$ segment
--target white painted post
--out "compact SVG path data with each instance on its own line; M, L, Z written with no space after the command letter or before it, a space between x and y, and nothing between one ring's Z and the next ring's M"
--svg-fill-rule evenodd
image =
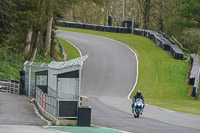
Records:
M80 96L81 84L81 67L79 70L79 81L77 82L79 82L78 95L78 107L80 107L80 100L81 100Z
M57 80L56 85L56 118L60 117L59 116L59 106L58 93L58 83L59 81L57 75L56 76L56 82Z
M31 94L30 90L31 92L31 66L29 66L29 77L28 81L29 79L28 86L28 97L30 97L30 92Z

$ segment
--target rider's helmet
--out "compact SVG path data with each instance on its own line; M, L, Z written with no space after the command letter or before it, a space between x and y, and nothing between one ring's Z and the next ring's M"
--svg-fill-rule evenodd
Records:
M141 91L139 89L137 92L138 97L139 96L141 95Z

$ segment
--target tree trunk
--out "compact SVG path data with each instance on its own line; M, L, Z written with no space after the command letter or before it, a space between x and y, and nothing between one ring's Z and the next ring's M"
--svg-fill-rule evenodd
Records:
M143 16L143 27L144 29L148 29L149 25L150 10L151 6L151 0L146 0L142 1L140 0L138 1L139 3L139 7L140 5L141 12Z
M51 16L49 20L48 18L46 30L46 36L45 49L45 56L48 57L50 52L51 38L51 33L53 18L53 16Z
M163 17L163 13L164 3L163 1L160 1L160 6L159 4L160 8L159 21L159 26L160 24L159 28L160 26L160 31L163 32L164 32L164 22L162 21L164 21Z
M106 0L104 3L104 26L106 26L108 22L108 18L109 12L108 14L109 6L109 0Z
M35 37L34 45L31 56L29 60L31 62L33 62L35 59L37 53L37 49L39 42L40 35L40 31L38 31Z
M24 48L23 55L25 58L28 56L30 50L32 35L32 25L28 28L27 32L25 44Z

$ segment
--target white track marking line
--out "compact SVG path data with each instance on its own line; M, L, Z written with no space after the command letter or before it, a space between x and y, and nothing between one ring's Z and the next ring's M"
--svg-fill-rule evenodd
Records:
M138 79L138 60L137 56L133 50L124 44L120 42L106 37L100 36L98 37L102 37L116 42L124 46L130 50L131 50L131 52L135 55L137 63L137 70L136 81L133 87L133 88L127 97L130 101L131 100L130 97L131 94L134 90L136 86ZM111 128L100 126L97 127L109 128L107 129L113 129L117 131L119 131L123 133L128 133L130 132L120 130L113 128ZM66 39L63 39L68 42L78 49L79 52L82 57L82 54L79 48L73 44L73 43ZM95 36L99 36L97 35L92 35ZM75 32L73 33L77 33L79 32ZM79 34L83 34L85 33L81 33ZM92 34L88 34L86 35L90 35ZM72 31L67 31L70 32Z

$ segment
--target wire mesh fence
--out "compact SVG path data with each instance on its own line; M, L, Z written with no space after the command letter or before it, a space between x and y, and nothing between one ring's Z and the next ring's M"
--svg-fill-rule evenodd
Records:
M35 97L35 72L37 71L46 70L48 69L48 65L44 63L28 62L27 60L24 64L25 78L25 94L29 97Z
M88 57L87 55L85 56L70 60L66 62L57 62L53 61L49 64L39 63L31 62L33 63L27 62L24 64L25 76L25 88L26 94L30 97L35 97L40 106L46 111L52 115L57 118L77 118L77 114L78 108L80 104L80 86L81 74L81 70L83 63L83 61Z

